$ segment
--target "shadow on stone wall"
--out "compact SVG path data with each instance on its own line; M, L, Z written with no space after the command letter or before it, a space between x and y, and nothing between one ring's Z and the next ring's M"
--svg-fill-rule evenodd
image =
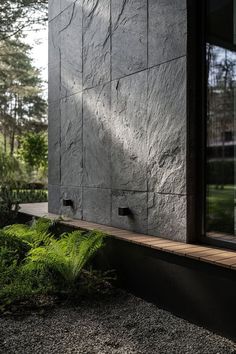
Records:
M186 152L186 111L185 96L186 92L185 57L170 61L161 65L134 73L123 78L110 80L114 69L116 77L119 72L113 68L118 65L111 49L110 9L106 0L94 1L85 1L88 10L82 9L79 0L66 8L63 13L52 21L51 28L52 65L48 68L56 66L56 61L60 64L60 88L58 93L57 78L50 80L54 97L59 97L61 118L60 129L60 181L50 180L51 185L61 184L60 199L66 197L76 200L73 216L87 220L165 237L184 240L186 233L186 170L185 166ZM118 217L118 207L130 207L133 217ZM112 30L112 36L119 30L120 18L124 14L115 9L116 24ZM61 212L71 214L71 210L62 207ZM55 137L53 125L49 134Z

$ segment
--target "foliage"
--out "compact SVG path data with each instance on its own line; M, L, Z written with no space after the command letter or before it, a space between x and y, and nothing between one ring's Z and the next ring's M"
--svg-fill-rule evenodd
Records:
M235 190L233 185L225 185L223 189L215 186L208 185L207 194L207 219L206 217L207 225L207 230L213 232L215 231L225 233L234 234L234 200Z
M104 271L100 270L96 270L91 267L87 269L83 269L81 276L81 283L83 286L85 292L89 294L93 294L97 291L99 291L103 293L109 291L108 283L109 284L117 279L116 278L115 270L110 270Z
M10 188L8 187L4 186L0 187L0 227L7 225L12 222L16 219L19 208L19 204L12 198L12 194Z
M30 55L31 47L17 39L8 39L0 42L0 128L0 132L3 134L4 140L3 146L6 153L9 142L11 155L13 155L17 140L17 137L26 131L32 130L35 131L45 129L46 125L45 122L47 105L43 95L42 81L40 77L40 71L34 67Z
M47 190L41 190L27 189L29 190L15 189L17 190L12 190L12 198L15 202L16 201L21 204L22 203L30 203L47 202L48 200L48 194Z
M104 244L104 235L98 231L94 231L87 233L80 231L74 231L70 233L64 233L57 239L52 232L56 222L43 218L34 221L29 225L19 224L6 227L0 231L0 306L4 310L6 306L17 300L27 299L37 294L65 294L69 296L78 294L86 282L88 288L92 289L92 280L95 275L91 269L85 270L90 263L93 257ZM102 283L102 273L98 273L96 284ZM88 281L84 282L87 276ZM106 274L107 279L110 277Z
M17 184L21 178L22 174L23 173L19 162L15 157L8 154L0 150L0 187L5 186L9 186L14 187L12 186L18 185Z
M36 248L42 246L49 245L52 240L52 236L49 230L54 226L54 222L48 219L41 218L33 221L32 225L22 224L15 224L8 226L4 228L4 233L9 237L17 238L28 245L31 248Z
M42 166L46 166L47 164L47 153L48 149L45 134L28 132L21 138L20 143L20 148L18 152L20 156L28 167L28 168L37 170Z
M47 190L31 190L25 191L20 188L22 182L20 181L25 177L23 168L19 161L13 156L9 154L5 153L0 149L0 228L13 222L17 215L19 208L19 203L32 202L42 202L47 201Z
M78 287L78 282L81 275L81 272L84 267L91 259L94 255L103 245L103 234L96 231L91 232L87 235L79 231L75 231L68 234L63 234L60 240L53 240L50 244L45 247L39 247L31 250L27 259L27 263L26 265L27 269L32 269L43 272L49 273L53 276L52 278L55 283L55 286L64 289L65 291L74 292Z
M8 266L15 261L17 266L19 264L25 257L27 253L30 249L30 246L22 239L14 235L9 235L1 229L0 234L0 261L2 265L3 263Z
M222 160L211 160L207 161L207 183L209 184L213 184L221 186L225 184L234 184L234 160L229 160L225 159L224 161Z
M0 3L0 39L4 39L14 35L18 33L22 33L22 30L26 27L32 27L32 25L41 24L47 20L47 0L5 0Z
M19 274L20 266L30 248L24 241L15 236L8 236L2 229L0 232L0 296L1 300L0 301L0 305L6 305L11 302L12 297L13 293L13 289L10 289L12 284L15 283L16 279L19 278ZM23 292L23 288L19 291Z
M17 214L19 207L18 203L14 199L12 195L12 188L15 188L22 173L19 163L14 157L4 153L0 149L0 228L6 225L9 223L13 222Z

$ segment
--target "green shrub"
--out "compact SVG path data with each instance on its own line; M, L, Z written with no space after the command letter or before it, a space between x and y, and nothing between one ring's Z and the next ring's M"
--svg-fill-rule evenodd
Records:
M47 190L43 189L42 190L38 189L34 190L35 189L16 189L12 191L12 199L18 202L19 203L32 203L47 202L48 200L48 194Z
M0 260L2 265L3 263L6 267L14 261L18 265L22 261L23 261L30 248L29 244L22 239L12 234L13 235L8 235L7 233L2 230L0 230Z
M12 195L12 190L17 187L20 177L21 179L22 171L19 162L12 156L3 152L0 149L0 228L10 223L14 222L19 208L18 203L14 199Z
M98 231L94 231L87 233L80 230L62 234L58 239L52 232L55 222L42 218L34 221L29 225L16 224L6 227L0 231L0 307L4 308L14 301L28 299L37 294L49 294L47 293L64 294L71 296L80 293L81 288L85 283L86 273L88 280L87 284L91 287L91 283L92 275L91 271L84 272L86 266L89 266L93 257L104 244L104 234Z
M12 196L11 186L0 186L0 227L3 227L15 221L19 208L19 204L14 199Z
M76 231L62 235L61 239L57 240L53 240L46 246L33 249L29 252L26 263L26 269L39 271L52 276L52 280L58 291L62 290L72 294L78 288L81 271L96 253L103 245L103 239L104 235L102 233L95 231L86 234L80 231Z
M41 218L39 219L33 219L33 221L31 225L21 224L14 224L10 226L8 226L4 228L4 232L7 236L11 237L15 237L21 240L27 244L32 248L37 248L35 247L43 246L48 244L52 241L52 237L53 237L50 233L50 228L52 228L55 222L48 219Z
M234 184L234 160L224 160L226 161L218 160L209 160L207 163L207 184L214 185Z

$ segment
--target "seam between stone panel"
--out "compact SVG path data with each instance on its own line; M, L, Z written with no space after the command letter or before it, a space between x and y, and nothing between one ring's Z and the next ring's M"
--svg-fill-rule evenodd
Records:
M62 58L61 51L61 36L59 31L58 36L59 48L59 96L60 101L59 105L60 123L59 127L60 133L60 177L59 175L60 184L61 186L62 178L62 172L61 167L62 169L62 162L61 164L62 158L61 154L62 148L62 144L61 127L61 121L62 117L61 110L61 82L62 84L61 71L62 61L61 56ZM60 208L60 205L59 206Z
M184 55L171 59L149 67L126 75L118 78L115 78L110 81L106 81L102 83L98 84L94 86L84 88L83 90L89 90L98 87L102 85L108 84L110 82L114 82L139 73L144 72L153 68L158 67L160 66L179 59L187 57L187 56L185 53Z
M187 194L183 193L164 192L160 192L153 190L135 190L118 188L110 187L91 186L85 185L79 184L81 185L70 185L67 184L62 186L62 187L73 188L81 188L81 187L89 189L100 189L105 190L122 191L126 192L145 193L152 193L164 195L183 196L187 196Z
M149 91L148 86L148 70L147 68L146 77L146 127L145 132L146 130L146 135L145 142L146 148L145 150L147 155L146 158L146 187L147 191L146 196L146 232L148 235L148 229L149 231L148 225L149 227L148 219L149 221L149 216L148 199L149 201L148 194L148 126L147 128L148 122L148 95ZM146 0L146 4L147 8L146 10L147 16L147 27L146 25L147 34L146 32L147 48L146 58L147 62L146 65L148 69L149 59L149 0Z
M180 56L179 56L168 60L154 65L141 70L137 71L133 73L128 74L124 76L114 79L111 81L116 81L130 76L134 75L138 73L143 72L147 70L149 70L153 68L158 67L165 64L170 63L170 62L178 60L182 58L187 57L187 54L185 54Z
M112 79L112 0L110 0L110 83Z
M61 102L60 100L59 107L59 120L60 118L59 127L59 131L60 135L59 146L60 147L59 150L60 157L59 160L59 168L60 172L59 177L60 184L61 186L62 176L62 162L61 164L62 158L61 154L62 150L61 145L62 144L61 129Z
M61 29L60 29L59 33L61 33L67 29L71 24L75 13L75 7L77 0L71 5L72 9L72 13L70 17L70 19L67 25Z
M112 79L112 80L97 84L97 85L85 88L84 88L81 90L75 92L70 95L63 97L59 98L62 99L66 99L70 97L74 96L85 91L90 90L96 88L100 86L103 86L108 84L125 78L139 73L144 72L159 66L169 63L173 61L178 60L182 58L186 58L187 57L186 53L185 55L180 56L161 63L141 70L116 79ZM58 100L50 100L49 103L55 102Z
M65 99L69 98L78 94L82 93L84 90L82 90L84 89L80 90L70 94L71 95L61 96L62 101L64 99Z
M149 181L148 175L148 171L149 167L147 165L147 234L149 234L149 193L149 185L148 181ZM149 70L147 73L147 123L149 119L148 111L149 107ZM147 160L149 161L148 155L149 157L148 148L148 136L147 138ZM146 135L148 135L148 132L147 133ZM148 129L146 130L148 131Z
M149 64L149 0L147 0L147 68Z
M109 106L110 123L108 124L111 124L112 118L112 114L111 110L112 102L111 84L112 76L112 0L110 0L110 88L109 86L110 94L110 108ZM112 224L112 214L113 206L112 199L113 201L112 195L112 191L111 189L110 196L110 224ZM110 150L110 182L112 182L112 176L111 159L111 148ZM112 140L111 140L111 147L113 142ZM110 138L110 139L112 139L112 134Z
M75 3L79 0L75 0L72 4L70 4L61 11L61 10L60 8L60 12L55 16L48 21L50 23L51 22L62 14L64 13L62 12L64 12L70 7L75 5Z
M84 51L84 0L82 0L82 51L81 55L82 63L82 180L81 187L82 191L81 202L82 208L81 206L81 211L82 221L84 217L84 208L83 189L84 171L84 93L83 89L84 77L84 59L83 55Z

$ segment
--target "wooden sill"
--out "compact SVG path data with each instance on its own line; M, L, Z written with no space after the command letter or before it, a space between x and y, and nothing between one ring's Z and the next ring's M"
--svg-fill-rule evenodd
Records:
M210 246L189 244L173 241L159 237L140 234L125 230L103 225L80 220L72 219L68 218L59 222L62 224L85 230L99 230L114 238L140 245L154 249L184 257L191 258L200 261L231 269L236 270L236 251L227 250ZM48 203L32 203L30 204L21 204L19 213L37 217L46 217L52 219L57 219L59 215L48 213Z

